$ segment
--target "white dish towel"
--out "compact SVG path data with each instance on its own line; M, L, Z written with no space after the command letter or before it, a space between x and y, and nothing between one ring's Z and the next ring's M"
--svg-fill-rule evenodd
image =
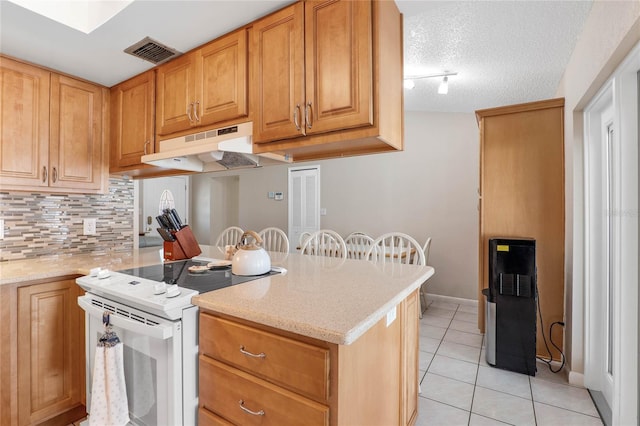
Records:
M92 384L89 422L89 426L124 426L130 421L125 381L123 357L123 344L107 324L107 332L99 340L95 355Z

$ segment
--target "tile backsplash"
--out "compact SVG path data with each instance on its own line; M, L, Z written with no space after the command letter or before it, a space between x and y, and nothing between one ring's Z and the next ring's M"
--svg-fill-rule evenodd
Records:
M0 240L0 261L36 258L41 256L62 255L78 253L107 254L111 252L131 252L133 248L134 183L130 179L114 176L109 179L109 193L96 195L35 193L23 192L0 192L0 219L4 219L4 239ZM96 235L83 235L83 222L84 218L96 218Z

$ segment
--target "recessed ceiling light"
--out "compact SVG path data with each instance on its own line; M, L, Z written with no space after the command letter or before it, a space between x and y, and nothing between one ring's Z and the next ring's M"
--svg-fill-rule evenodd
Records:
M24 8L82 32L88 34L105 23L134 1L132 0L97 0L89 1L85 0L63 1L23 0L8 0Z

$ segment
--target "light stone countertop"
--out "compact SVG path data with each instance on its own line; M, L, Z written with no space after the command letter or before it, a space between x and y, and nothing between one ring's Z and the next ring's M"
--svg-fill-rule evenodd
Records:
M271 252L271 258L273 266L282 266L288 270L285 275L274 275L193 297L193 303L203 308L302 335L333 343L346 345L352 343L435 273L431 266L402 265L389 263L376 264L358 260L348 260ZM69 275L87 275L93 267L107 268L113 271L161 263L161 247L151 247L137 250L132 253L122 253L107 255L65 255L26 260L0 262L0 285L27 283L31 281L56 278ZM200 256L221 259L225 256L218 247L201 246L203 252Z
M288 254L270 253L273 265L282 266L287 269L286 275L275 275L196 296L192 299L193 303L205 309L336 344L348 345L356 340L434 274L434 269L429 266L403 265L389 263L375 264L368 261L308 256L295 253Z
M106 255L82 254L51 256L22 260L13 260L0 263L0 285L26 283L32 281L44 279L53 279L70 275L88 275L91 269L95 267L107 268L114 271L136 267L162 263L162 247L151 247L132 251Z

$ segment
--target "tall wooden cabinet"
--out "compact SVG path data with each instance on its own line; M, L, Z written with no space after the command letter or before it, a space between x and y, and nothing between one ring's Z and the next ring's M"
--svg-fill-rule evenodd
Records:
M254 152L284 152L292 155L293 161L402 149L403 138L402 125L403 98L402 89L402 18L394 2L378 1L317 0L296 3L253 23L251 45L251 97L254 128Z
M248 116L248 88L247 75L248 69L247 30L243 28L213 41L196 50L188 53L157 68L157 91L156 118L157 134L162 136Z
M0 414L0 424L27 425L43 423L65 425L85 417L85 384L84 313L77 304L77 297L83 293L72 277L62 277L49 281L45 280L17 285L4 285L0 290L3 302L0 308L2 339L0 343L0 378L2 385L0 396L2 407Z
M479 290L479 328L484 331L484 297L480 291L488 286L488 240L493 237L528 237L536 239L536 252L539 299L544 329L540 326L540 317L538 313L537 342L537 355L548 356L542 337L543 331L548 338L550 325L555 321L564 321L564 252L565 230L564 169L564 98L476 111L480 132L480 193ZM563 340L562 327L554 327L553 341L561 347ZM553 348L553 355L556 359L560 354Z
M106 105L108 91L102 87L4 57L0 57L1 114L0 119L1 144L0 153L0 188L4 190L98 193L105 190L108 175L104 127L108 121Z

